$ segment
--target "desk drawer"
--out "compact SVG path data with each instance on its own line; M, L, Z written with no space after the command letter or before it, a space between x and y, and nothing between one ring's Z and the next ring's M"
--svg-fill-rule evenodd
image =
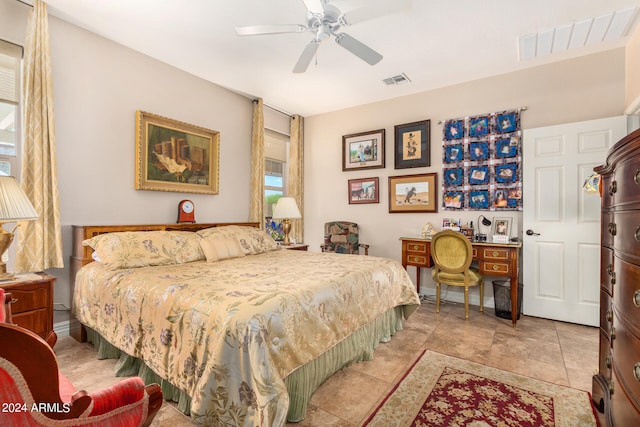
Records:
M482 248L482 258L485 260L509 260L509 249L489 248Z
M479 263L480 271L483 273L490 275L495 274L506 275L510 275L510 267L508 263L502 263L486 261L482 261Z
M427 245L431 244L429 242L413 241L409 241L405 242L407 252L418 252L424 254L426 254L427 250Z
M429 267L429 264L427 263L427 259L426 255L422 254L412 253L407 253L406 260L408 265L424 267Z

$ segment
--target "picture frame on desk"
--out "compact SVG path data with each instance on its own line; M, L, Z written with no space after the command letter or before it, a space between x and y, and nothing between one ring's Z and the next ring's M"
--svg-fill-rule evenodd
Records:
M507 244L509 243L511 228L512 218L495 218L494 216L492 229L493 235L493 243L502 243Z

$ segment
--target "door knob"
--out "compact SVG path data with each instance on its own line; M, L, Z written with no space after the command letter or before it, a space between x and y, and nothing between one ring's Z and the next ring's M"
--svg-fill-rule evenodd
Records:
M535 236L533 235L537 236L541 234L539 233L537 233L530 229L526 230L526 232L527 236Z

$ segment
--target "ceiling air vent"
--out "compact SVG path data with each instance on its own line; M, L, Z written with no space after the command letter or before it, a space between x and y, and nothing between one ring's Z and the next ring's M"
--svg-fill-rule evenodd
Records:
M406 74L403 73L398 75L391 77L383 79L383 83L388 86L394 85L398 85L407 83L411 82L411 81Z

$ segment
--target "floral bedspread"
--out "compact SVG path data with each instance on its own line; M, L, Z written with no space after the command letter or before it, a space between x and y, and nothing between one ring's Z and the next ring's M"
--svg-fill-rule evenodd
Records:
M142 360L159 375L192 396L191 414L195 420L210 425L284 425L288 407L288 397L283 379L297 368L320 355L360 327L391 308L401 305L418 306L419 300L409 276L398 262L388 259L364 256L281 250L209 263L202 261L176 265L109 270L96 261L84 267L77 274L74 297L74 311L77 318L123 351Z

